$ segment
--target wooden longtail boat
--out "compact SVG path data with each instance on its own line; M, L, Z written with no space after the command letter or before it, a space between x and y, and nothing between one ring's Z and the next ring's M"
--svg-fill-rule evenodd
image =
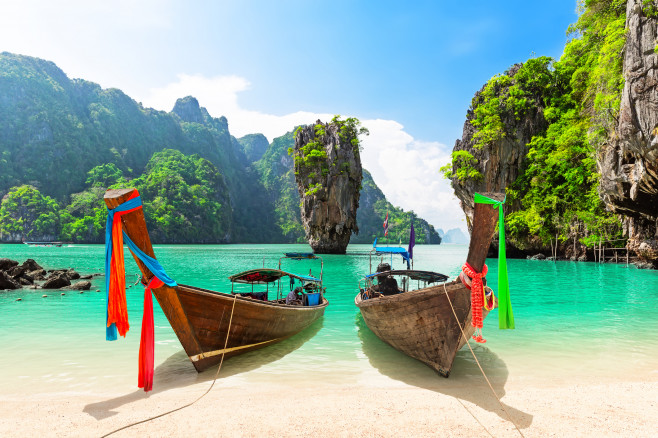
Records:
M174 287L164 285L152 291L196 370L200 372L220 362L223 353L226 358L268 346L295 335L309 326L323 315L328 303L324 296L321 278L293 274L277 269L256 269L231 276L232 283L260 285L273 283L285 277L300 282L316 294L308 294L315 302L300 304L288 304L279 296L272 300L253 299L254 292L239 293L234 291L223 293L181 284ZM151 257L155 257L141 208L121 216L123 230L139 249ZM135 189L108 190L103 198L108 208L113 209L127 201ZM133 254L135 260L141 271L145 285L153 277L153 273ZM229 320L231 320L228 341L225 349Z
M445 377L449 376L456 353L465 345L467 339L473 335L475 329L472 325L471 302L471 291L458 279L449 283L428 286L446 280L447 276L425 271L402 270L383 272L369 275L366 280L379 276L399 275L406 276L402 289L397 293L367 299L372 282L361 288L355 299L355 304L359 309L366 325L382 340L398 350L426 364ZM492 205L475 203L472 232L467 261L478 273L482 270L495 228L497 215ZM427 286L416 290L407 290L413 280L422 282ZM504 195L488 193L484 195L501 202ZM489 312L483 309L483 318Z

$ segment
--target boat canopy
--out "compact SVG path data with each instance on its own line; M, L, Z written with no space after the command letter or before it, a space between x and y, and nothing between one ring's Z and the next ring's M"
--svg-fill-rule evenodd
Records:
M398 255L402 256L403 260L407 263L407 268L409 268L411 258L406 248L400 247L376 247L376 241L372 251L379 255L385 254Z
M313 282L321 282L318 278L306 275L297 274L275 269L268 269L263 268L259 269L255 269L246 271L230 276L229 278L231 282L251 284L265 284L274 282L284 277L288 277L298 279L302 281Z
M411 270L392 270L390 271L379 272L367 275L365 278L368 279L381 275L387 276L392 275L397 275L409 277L410 279L423 281L428 283L443 282L447 281L449 277L446 275L429 271Z

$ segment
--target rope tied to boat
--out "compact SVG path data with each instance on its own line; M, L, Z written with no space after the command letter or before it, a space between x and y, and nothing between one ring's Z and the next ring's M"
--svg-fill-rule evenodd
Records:
M222 367L226 349L227 348L229 336L232 325L232 321L236 302L238 295L234 295L225 341L224 347L217 371L211 384L203 394L193 401L177 408L170 410L158 415L150 417L144 420L134 422L120 428L114 430L102 436L101 438L105 438L118 432L127 429L136 425L142 424L184 409L193 405L207 395L213 388L217 380Z
M154 275L145 286L144 309L140 342L138 386L149 392L152 388L154 369L154 330L153 309L151 289L160 287L164 284L173 287L177 286L176 282L167 275L164 269L156 259L144 253L130 238L122 228L122 216L142 208L141 197L136 189L131 195L128 200L113 209L108 209L106 225L105 251L106 257L105 263L107 308L106 313L106 340L113 341L117 339L117 334L125 337L129 327L126 298L125 269L123 253L123 245L124 241L133 253L148 269Z
M485 293L483 280L488 272L488 268L486 264L483 265L482 272L478 272L466 261L462 267L462 271L464 275L469 277L470 281L470 287L467 285L465 280L461 280L467 288L471 290L471 303L472 319L471 323L475 330L473 337L474 340L479 343L486 343L486 339L484 339L482 334L483 322L483 312L482 310L485 304ZM461 274L459 278L463 278Z
M502 409L505 413L510 421L514 426L521 437L524 438L524 435L505 407L500 398L497 394L482 367L470 344L458 317L449 294L445 283L443 283L444 292L451 309L456 322L460 330L465 343L468 347L477 365L494 396L498 401Z

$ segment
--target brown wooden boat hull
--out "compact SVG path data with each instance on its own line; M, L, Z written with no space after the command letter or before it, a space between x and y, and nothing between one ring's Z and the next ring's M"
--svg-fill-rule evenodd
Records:
M164 286L154 290L154 294L195 368L200 372L218 363L223 353L226 358L271 345L299 333L323 316L328 303L325 298L319 306L290 306L221 293L184 285L173 287ZM230 331L227 342L227 332L230 321ZM235 306L231 321L231 315L234 302Z
M458 350L462 348L473 333L471 309L471 291L464 286L459 279L450 283L425 288L362 301L361 293L356 295L355 302L360 311L367 326L382 340L398 350L426 364L448 378ZM467 261L476 272L482 272L498 216L491 204L475 204L471 238ZM504 194L487 193L483 195L498 201L503 201ZM483 318L487 316L487 311L483 308Z
M324 296L318 306L294 306L265 301L183 285L172 287L165 285L154 289L153 293L191 361L199 372L219 363L223 357L230 357L277 343L304 330L323 315L328 303ZM155 258L142 209L138 209L121 216L123 230L138 247L149 256ZM108 208L113 209L127 201L134 192L134 189L107 190L104 198ZM142 261L133 254L146 284L154 275ZM230 327L227 340L227 331Z
M456 353L462 348L474 332L471 322L471 312L470 291L457 280L445 285L441 285L363 301L360 294L356 296L355 303L360 310L366 325L382 340L396 349L428 365L445 377L449 376ZM451 307L451 302L457 316L457 321ZM446 290L450 300L446 298ZM484 311L484 317L489 312ZM462 336L462 329L466 337Z

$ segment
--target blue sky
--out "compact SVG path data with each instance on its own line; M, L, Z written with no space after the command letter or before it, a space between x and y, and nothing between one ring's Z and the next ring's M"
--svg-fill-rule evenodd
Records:
M446 163L455 140L459 137L472 96L489 78L530 57L544 55L560 58L566 39L566 28L577 19L575 0L473 2L422 1L408 2L374 1L162 1L26 0L0 4L0 50L53 60L71 78L80 77L107 87L119 88L144 105L170 111L176 98L192 94L215 116L227 116L232 134L239 136L262 131L271 140L298 125L336 114L359 117L372 134L364 140L364 163L389 199L406 210L412 209L438 228L465 228L461 211L446 181L438 173L438 167Z

